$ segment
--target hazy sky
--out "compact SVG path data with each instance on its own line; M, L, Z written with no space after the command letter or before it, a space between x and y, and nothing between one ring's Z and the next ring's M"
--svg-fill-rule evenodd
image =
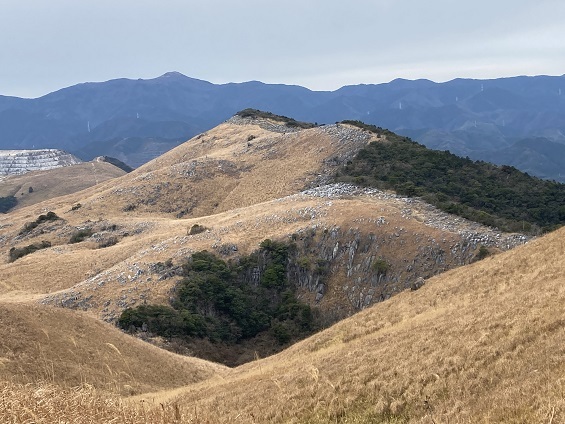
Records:
M387 82L398 77L412 79L425 78L437 81L446 81L457 77L486 78L521 75L563 75L565 71L565 0L365 0L289 0L285 1L181 0L0 0L0 94L24 97L36 97L76 83L117 78L152 78L169 71L178 71L189 76L217 83L257 80L270 83L298 84L316 90L333 90L348 84Z

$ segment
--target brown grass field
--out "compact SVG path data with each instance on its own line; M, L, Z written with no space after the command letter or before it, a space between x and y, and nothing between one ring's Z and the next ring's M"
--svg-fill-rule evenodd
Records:
M90 386L65 390L41 383L26 386L4 382L4 404L0 410L2 422L53 422L60 411L53 405L65 404L64 422L126 422L247 423L251 422L342 423L560 423L565 421L565 337L564 315L565 289L564 230L559 230L524 246L471 265L448 272L431 280L417 292L408 291L355 315L275 356L250 363L225 373L222 377L203 381L171 392L163 391L128 400L98 392Z
M17 209L32 205L46 200L80 191L105 181L125 175L124 171L109 163L92 161L75 165L43 171L36 171L3 178L0 182L0 197L15 196L18 200Z
M0 266L0 423L539 423L564 423L565 415L565 229L558 230L525 245L431 278L418 291L406 291L360 312L278 354L231 369L205 361L172 354L126 334L99 319L119 310L119 300L140 301L142 293L149 301L166 301L172 281L159 281L147 271L149 264L170 259L177 264L194 251L234 242L241 253L251 252L265 238L284 238L297 231L334 226L368 233L375 230L372 218L383 216L389 224L382 231L390 238L399 227L406 232L405 244L390 249L390 255L400 255L417 247L418 240L432 238L449 246L458 239L455 232L426 225L427 210L411 204L412 216L404 216L405 204L398 200L357 197L331 199L292 195L327 171L327 159L358 147L342 144L316 129L277 135L256 126L222 125L127 175L84 190L22 208L0 218L0 245L3 251L44 239L51 241L52 247ZM113 224L120 239L116 245L100 249L94 240L68 245L71 233L85 224L104 236ZM48 224L23 237L17 235L23 225L51 209L64 220ZM59 305L62 298L75 295L85 299L85 312L41 305L38 301ZM346 277L335 275L325 301L341 302L339 286ZM188 235L187 230L197 222L210 230L197 235ZM80 210L70 210L75 203L82 203ZM131 277L140 268L142 278ZM190 204L179 220L176 215Z

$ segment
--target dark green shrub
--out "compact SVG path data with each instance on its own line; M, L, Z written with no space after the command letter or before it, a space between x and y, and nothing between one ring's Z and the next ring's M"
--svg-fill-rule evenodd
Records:
M208 229L204 226L199 224L193 224L188 233L190 235L195 235L203 232L207 230Z
M23 235L27 234L37 227L41 224L45 222L55 221L60 219L54 212L50 211L46 214L43 214L38 216L38 217L35 221L24 224L24 227L20 230L19 235Z
M386 275L390 267L390 264L385 260L381 258L379 258L375 260L375 261L372 265L372 267L373 271L377 273L379 275Z
M485 258L490 255L490 252L488 248L482 245L479 248L479 250L475 257L476 260L481 260Z
M340 122L343 124L347 124L355 126L363 130L376 134L377 136L398 137L396 134L389 130L381 128L371 124L367 124L361 121L357 120L345 120Z
M279 344L282 345L288 343L291 339L291 334L288 328L282 323L277 322L273 325L272 330L274 337Z
M298 258L297 263L299 267L305 270L306 270L310 269L312 264L310 258L307 256L302 256Z
M12 196L9 196L5 197L0 197L0 213L6 213L17 205L18 202L16 197Z
M41 241L40 243L34 244L29 245L21 248L12 247L9 252L9 262L13 262L22 257L32 253L38 250L44 249L50 247L51 247L51 243L47 241Z
M128 308L122 312L117 324L124 329L151 329L150 331L169 337L181 335L197 335L202 334L205 325L203 320L199 316L191 314L186 311L180 312L170 307L159 305L142 305L136 308Z
M99 242L98 247L99 248L104 248L112 246L117 244L118 242L118 238L114 236L112 236L108 238Z
M83 241L87 238L91 236L92 236L93 232L92 229L91 229L85 228L87 229L82 229L77 231L71 235L69 242L71 244L78 243Z
M322 259L318 259L316 262L315 273L321 276L326 276L329 272L329 264L327 260Z
M536 234L565 224L565 184L538 179L509 166L499 166L456 156L447 151L436 151L386 130L356 121L343 121L387 138L371 144L360 150L355 158L342 169L335 180L391 190L407 196L417 196L445 211L506 231L514 232L523 231Z
M192 337L206 338L214 342L235 343L252 338L262 333L271 335L277 343L286 344L289 340L304 337L316 329L316 319L311 308L297 299L295 293L296 287L287 280L288 253L292 246L271 240L265 240L258 251L234 261L226 262L207 251L196 252L182 268L184 277L177 286L170 307L150 307L146 305L124 311L118 323L121 328L128 329L132 326L138 329L144 324L149 332L167 337L187 338ZM260 263L263 269L260 284L254 283L251 276Z
M250 117L252 118L256 118L271 119L280 122L284 123L286 126L291 127L303 128L304 129L313 128L317 125L311 123L296 121L295 119L284 116L274 114L270 112L267 112L255 109L248 108L236 113L236 114L242 118Z

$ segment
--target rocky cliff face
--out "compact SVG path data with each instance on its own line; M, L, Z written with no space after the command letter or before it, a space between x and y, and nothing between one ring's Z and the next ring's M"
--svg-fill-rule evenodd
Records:
M372 221L376 229L370 232L355 223L350 227L313 228L294 235L297 245L296 256L290 259L289 278L298 286L303 298L321 309L330 323L376 303L381 302L406 289L416 290L424 284L426 279L459 266L468 264L480 258L482 252L506 250L526 242L526 236L515 234L502 234L483 229L459 233L443 233L444 238L438 239L428 233L414 233L390 223L385 219L377 217Z
M55 149L45 149L41 150L6 150L0 151L0 176L23 174L32 171L48 170L50 169L82 163L80 159L64 151Z

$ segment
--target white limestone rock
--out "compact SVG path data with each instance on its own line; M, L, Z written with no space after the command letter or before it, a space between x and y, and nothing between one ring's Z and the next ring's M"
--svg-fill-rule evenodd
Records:
M0 150L0 176L13 175L18 175L33 171L47 170L60 167L73 165L83 163L80 159L69 153L56 149L42 149L40 150Z

